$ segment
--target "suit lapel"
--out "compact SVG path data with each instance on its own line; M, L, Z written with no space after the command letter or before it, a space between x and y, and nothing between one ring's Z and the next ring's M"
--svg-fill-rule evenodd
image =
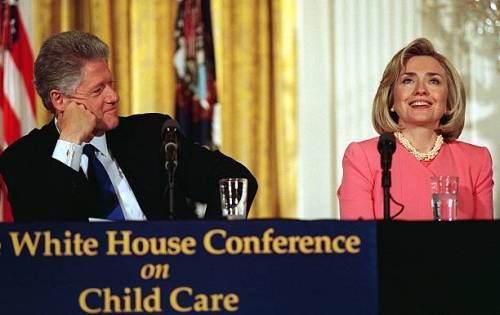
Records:
M120 123L118 127L106 133L106 137L108 148L112 157L116 160L120 168L124 173L133 191L137 192L138 187L140 187L136 174L137 172L138 163L135 150L134 150L133 138L129 135L130 131L120 117Z
M120 123L118 127L106 133L106 138L108 149L111 155L118 163L122 168L123 161L128 161L128 150L126 150L126 142L123 140L126 139L126 131L123 125L121 117L120 119Z
M154 197L159 195L155 188L160 186L154 178L158 174L153 174L149 171L148 166L152 161L144 160L144 154L139 147L138 141L142 138L136 133L141 131L132 128L120 117L120 123L118 127L106 133L107 143L109 151L118 164L120 168L123 172L142 210L148 218L152 217L151 211L154 211L153 206L158 203Z

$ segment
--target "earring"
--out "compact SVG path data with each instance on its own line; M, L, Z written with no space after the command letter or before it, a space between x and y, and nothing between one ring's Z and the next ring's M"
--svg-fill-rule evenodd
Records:
M391 112L395 112L395 109L393 105L390 109Z

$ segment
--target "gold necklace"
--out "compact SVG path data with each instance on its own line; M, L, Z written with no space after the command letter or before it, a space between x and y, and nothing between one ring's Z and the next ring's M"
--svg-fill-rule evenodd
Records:
M425 161L430 161L436 157L443 143L443 139L442 135L438 135L435 141L433 148L429 152L425 153L419 152L413 145L401 132L397 131L394 134L399 140L404 147L418 160Z

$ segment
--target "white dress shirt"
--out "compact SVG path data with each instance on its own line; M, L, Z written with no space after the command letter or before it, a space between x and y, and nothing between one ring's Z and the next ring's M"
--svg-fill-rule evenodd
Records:
M94 137L90 142L96 149L96 156L103 165L106 170L117 195L121 208L122 208L125 220L133 220L142 221L147 219L142 211L132 190L126 178L115 159L111 156L108 150L106 140L106 134L98 137ZM83 147L86 143L79 145L64 140L58 139L52 157L67 165L78 172L81 167L87 177L88 165L88 157L82 153ZM89 221L93 221L91 217Z

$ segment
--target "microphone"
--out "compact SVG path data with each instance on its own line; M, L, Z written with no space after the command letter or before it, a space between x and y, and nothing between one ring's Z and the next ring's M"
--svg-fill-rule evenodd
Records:
M384 220L390 220L390 197L391 177L390 170L392 162L392 156L396 149L395 137L392 133L384 132L379 138L377 148L380 154L381 159L382 177L382 183L384 198Z
M388 171L391 167L392 159L393 152L394 154L396 147L394 134L386 132L381 135L378 142L377 148L381 156L381 166L383 170L387 169Z
M174 219L174 178L175 172L177 165L177 156L179 135L179 131L180 127L177 121L173 119L167 119L164 123L161 129L161 136L163 140L161 146L161 150L165 155L165 169L167 170L168 180L168 184L165 188L164 192L164 196L168 196L169 203L168 204L168 215L169 219Z
M170 180L173 180L173 175L177 166L178 137L180 127L177 121L173 119L167 119L164 123L161 129L161 135L163 140L161 148L162 151L165 155L165 167L168 172L172 175Z

